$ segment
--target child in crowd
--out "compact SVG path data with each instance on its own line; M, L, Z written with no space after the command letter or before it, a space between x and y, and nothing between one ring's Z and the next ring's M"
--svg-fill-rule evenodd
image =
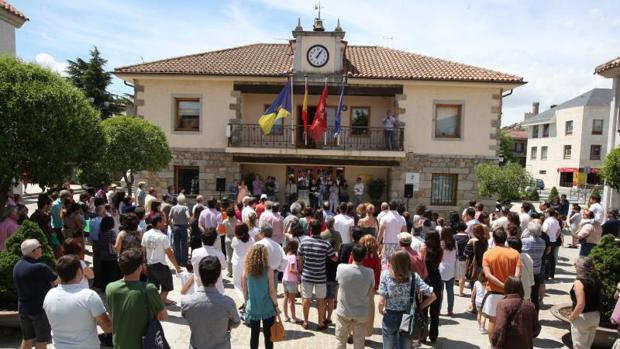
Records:
M477 281L474 284L471 295L473 302L477 311L477 318L480 334L486 334L487 332L485 326L486 322L486 318L482 313L482 304L484 299L486 295L486 284L487 280L483 272L479 272Z
M181 281L182 287L180 292L182 296L183 295L192 294L196 292L196 285L194 281L194 277L193 268L191 261L188 261L185 267L187 271L182 271L179 275Z
M288 314L288 307L290 304L290 309L292 320L296 323L302 322L296 318L295 311L295 299L297 294L297 290L300 279L300 274L298 268L298 258L297 253L299 246L298 241L293 239L287 242L284 250L286 254L287 266L282 279L285 296L283 301L284 305L283 307L284 311L285 321L290 321Z

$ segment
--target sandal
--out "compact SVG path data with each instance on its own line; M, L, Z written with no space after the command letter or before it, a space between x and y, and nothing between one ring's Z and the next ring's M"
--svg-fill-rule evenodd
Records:
M307 322L303 322L302 327L307 330L309 328L309 324Z
M177 304L177 302L170 300L166 300L164 303L166 306L175 305Z

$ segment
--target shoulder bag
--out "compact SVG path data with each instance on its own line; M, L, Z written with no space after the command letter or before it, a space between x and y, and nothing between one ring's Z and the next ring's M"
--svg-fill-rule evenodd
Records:
M147 313L147 326L143 336L142 337L142 349L171 349L164 335L164 332L161 324L159 320L157 320L155 316L150 316L150 308L146 291L146 282L144 285L145 287L143 293L145 298L145 302Z
M478 270L476 254L476 245L475 241L472 241L472 248L473 252L472 253L471 258L467 258L466 265L466 274L465 272L466 279L475 281L476 279L477 281L478 274Z
M412 279L409 303L406 310L403 314L401 320L400 331L407 333L411 337L423 338L427 328L427 320L425 316L423 316L419 310L418 297L416 297L417 291L415 281L415 273L411 274Z

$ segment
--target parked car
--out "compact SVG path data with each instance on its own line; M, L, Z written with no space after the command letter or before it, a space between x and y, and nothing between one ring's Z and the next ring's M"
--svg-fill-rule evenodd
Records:
M535 186L537 190L543 190L545 187L544 181L541 179L535 179Z

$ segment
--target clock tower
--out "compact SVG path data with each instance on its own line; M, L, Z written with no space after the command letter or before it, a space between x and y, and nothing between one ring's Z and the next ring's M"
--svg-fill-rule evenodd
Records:
M292 32L294 39L290 41L294 52L293 59L293 66L295 75L300 76L307 75L308 77L317 79L321 77L327 76L335 80L339 80L341 76L344 62L343 61L347 44L344 40L345 33L340 26L339 19L336 28L332 31L325 31L322 18L315 18L312 31L304 31L299 20L297 26Z

